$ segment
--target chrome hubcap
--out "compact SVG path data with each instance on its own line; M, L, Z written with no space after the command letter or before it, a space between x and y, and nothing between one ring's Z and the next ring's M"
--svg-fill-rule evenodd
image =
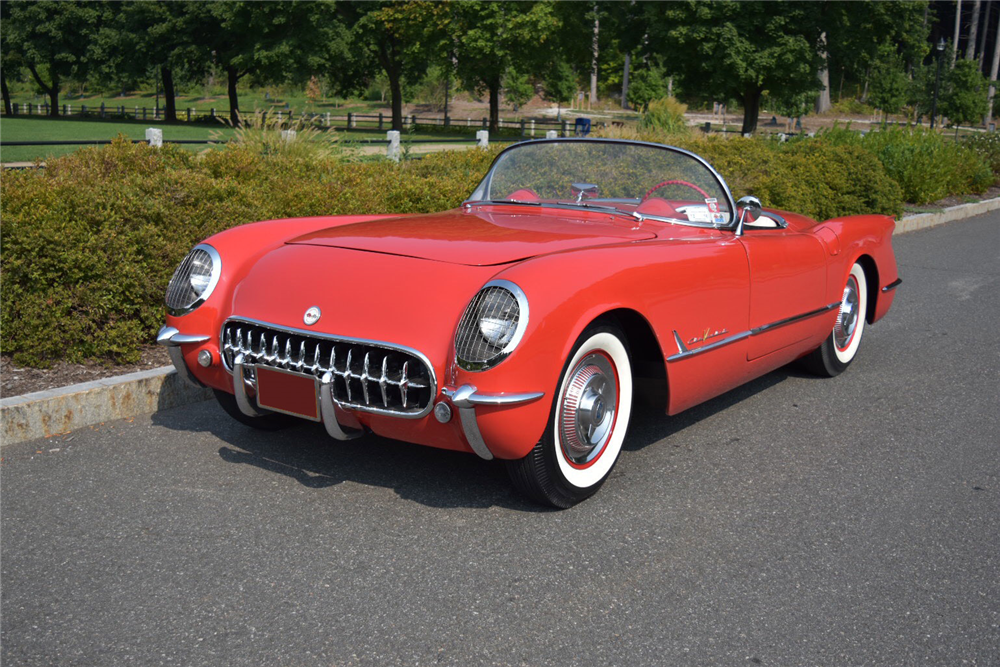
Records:
M851 275L844 290L839 313L834 329L834 342L839 349L845 349L850 343L858 323L859 315L859 300L858 285L856 279Z
M617 406L617 386L614 369L609 359L604 354L592 353L583 358L572 371L561 401L560 439L564 453L568 460L579 465L588 463L599 456L610 438Z

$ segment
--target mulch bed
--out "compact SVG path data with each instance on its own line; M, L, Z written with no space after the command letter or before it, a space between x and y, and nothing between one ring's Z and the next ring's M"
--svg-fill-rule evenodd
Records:
M985 192L980 195L972 195L950 196L932 203L923 205L907 204L904 205L904 215L916 214L926 212L934 212L948 207L980 201L1000 197L1000 186L992 186Z
M57 362L51 368L43 369L16 366L8 355L0 356L0 397L9 397L101 379L171 365L167 350L161 346L153 345L141 350L141 359L137 364L111 365L99 362L91 362L80 364Z

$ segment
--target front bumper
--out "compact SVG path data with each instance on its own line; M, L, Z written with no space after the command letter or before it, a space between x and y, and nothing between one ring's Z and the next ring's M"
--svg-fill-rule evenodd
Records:
M473 451L483 459L490 460L495 457L486 444L480 429L476 412L476 406L511 406L534 401L543 397L545 393L541 392L514 394L491 394L479 393L474 385L466 384L454 389L444 388L441 393L450 399L451 403L458 409L462 428L466 439Z
M460 430L469 448L481 458L488 460L495 458L495 449L491 450L482 431L477 407L492 410L512 407L534 402L544 397L544 392L512 393L492 393L480 392L474 385L464 384L454 388L445 387L440 390L440 395L433 398L432 404L447 401L458 410ZM343 425L337 415L337 411L351 413L351 408L336 401L333 390L333 375L327 372L320 380L320 412L324 426L331 437L340 440L351 440L363 434L364 430ZM157 342L165 346L178 373L183 379L197 386L207 386L192 373L184 357L181 345L201 345L210 340L210 336L182 334L176 327L163 326L157 336ZM246 373L243 355L239 355L233 362L231 390L241 411L252 418L267 413L256 406L256 402L251 395L256 393L255 381ZM450 447L445 443L422 443ZM433 420L428 414L419 421ZM389 437L400 437L394 433Z

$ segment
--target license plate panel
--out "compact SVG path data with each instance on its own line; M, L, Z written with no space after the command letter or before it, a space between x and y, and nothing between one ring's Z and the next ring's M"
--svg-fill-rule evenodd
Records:
M321 421L319 401L319 381L316 377L282 369L260 366L255 366L258 405L262 408L318 422Z

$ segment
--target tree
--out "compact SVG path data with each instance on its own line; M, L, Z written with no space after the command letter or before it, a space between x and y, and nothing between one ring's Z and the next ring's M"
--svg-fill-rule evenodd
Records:
M956 62L955 66L943 80L939 103L940 112L955 126L979 123L988 111L987 100L987 82L978 69L977 63L973 60L962 60Z
M667 96L667 87L664 81L664 74L662 69L657 67L649 67L634 71L627 95L627 101L635 110L645 111L651 101L662 98Z
M444 30L447 25L447 6L425 1L407 2L383 1L342 5L344 14L351 25L351 44L359 52L351 55L351 67L346 68L341 78L347 88L374 80L376 70L381 70L387 78L390 95L393 130L403 130L402 111L404 78L417 78L426 71L433 47L438 39L438 31Z
M210 3L189 3L187 10L190 14L192 41L211 50L217 63L226 71L231 124L239 126L238 82L247 75L261 82L278 80L302 83L313 73L326 68L333 55L344 48L343 26L336 18L332 1L255 2L242 0Z
M516 70L510 70L504 80L504 94L508 102L512 104L516 110L528 102L534 97L535 91L534 86L527 75L518 73Z
M97 68L98 79L125 88L133 87L137 82L157 77L163 87L165 121L176 121L176 103L175 74L179 68L194 76L205 70L211 54L204 44L196 42L193 34L198 16L197 12L192 12L192 2L153 2L134 0L119 4L117 12L110 11L94 42L100 55L95 59L103 64Z
M8 39L8 31L0 31L0 90L2 90L2 96L4 107L4 113L9 116L13 113L11 100L7 82L7 74L8 70L19 66L19 55L12 49ZM7 22L10 17L10 2L5 3L0 3L0 22Z
M557 102L558 110L558 117L561 118L561 108L563 104L572 100L578 90L578 79L576 74L566 62L560 61L550 68L549 74L544 81L543 88L546 99Z
M16 52L36 83L50 101L49 115L59 116L59 96L62 83L70 77L82 78L86 74L92 39L98 26L99 6L93 3L68 1L39 0L35 2L9 3L9 17L4 23L4 30L7 34L7 41L12 52Z
M892 45L886 44L880 48L879 57L872 65L870 77L871 81L869 99L876 108L882 110L884 115L883 121L887 120L889 114L898 113L902 106L906 103L911 84L906 74L902 60Z
M816 4L806 3L724 1L709 3L688 2L650 5L651 43L669 61L672 73L676 72L688 90L699 91L708 99L738 99L744 110L742 133L751 133L756 130L761 98L766 89L776 96L785 97L816 91L819 87L818 73L821 62L818 52L820 33Z
M829 71L838 71L841 76L841 86L845 76L864 83L867 91L873 68L883 55L880 50L890 45L898 55L905 68L909 69L920 64L928 52L928 28L924 19L928 8L928 3L893 0L880 2L826 2L817 5L819 25L826 35L824 40L821 36L820 55L826 60L827 78L822 85L829 87Z
M551 38L559 23L549 2L488 2L471 0L454 5L453 33L456 37L457 72L467 87L479 93L489 93L489 125L491 133L499 130L500 93L504 77L511 68L524 72L536 72L550 55Z

